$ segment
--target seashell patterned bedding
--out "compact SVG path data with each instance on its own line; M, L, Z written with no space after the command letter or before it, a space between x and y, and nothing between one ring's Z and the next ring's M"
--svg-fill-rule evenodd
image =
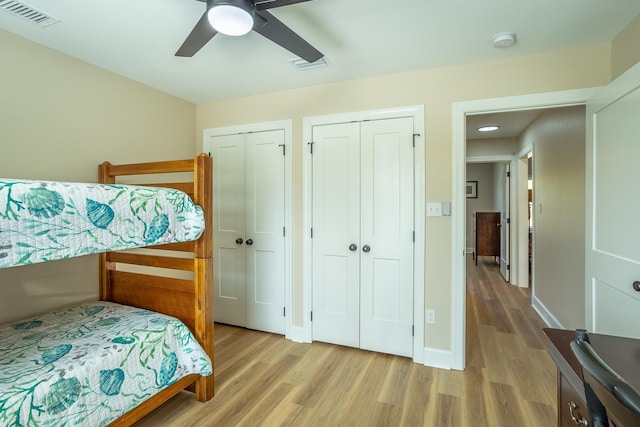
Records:
M102 301L80 304L18 322L0 326L0 425L70 425L105 426L156 393L188 374L212 375L213 369L211 361L185 325L173 317L137 308Z
M0 179L0 268L44 262L94 253L193 240L197 239L205 228L202 210L184 193L174 189L111 184L96 184Z

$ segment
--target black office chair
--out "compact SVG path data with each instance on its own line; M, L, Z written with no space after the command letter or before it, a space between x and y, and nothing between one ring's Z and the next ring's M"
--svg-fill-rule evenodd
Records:
M583 381L585 388L585 396L587 400L587 407L593 427L609 427L609 418L615 419L618 427L631 427L640 426L640 394L601 359L590 344L588 334L583 330L577 330L576 335L576 340L570 343L571 348L582 367Z

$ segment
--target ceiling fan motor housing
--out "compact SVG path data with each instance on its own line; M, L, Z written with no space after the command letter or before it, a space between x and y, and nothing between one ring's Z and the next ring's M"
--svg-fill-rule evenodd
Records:
M253 15L256 9L254 2L251 0L206 0L208 10L215 6L230 6L239 8Z

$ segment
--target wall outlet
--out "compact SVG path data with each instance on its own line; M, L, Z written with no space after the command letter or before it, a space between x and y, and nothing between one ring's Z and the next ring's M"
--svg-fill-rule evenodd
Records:
M435 324L436 322L435 310L429 309L427 309L426 312L426 323L431 324Z

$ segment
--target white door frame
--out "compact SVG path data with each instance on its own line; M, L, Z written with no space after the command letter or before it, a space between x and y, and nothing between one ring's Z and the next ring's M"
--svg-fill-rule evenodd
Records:
M451 368L461 370L465 367L466 275L466 264L465 223L466 201L465 185L466 177L466 115L508 111L560 107L576 105L584 105L596 92L597 88L581 89L497 98L452 103L452 251L451 338Z
M533 146L529 145L521 149L519 153L514 156L515 169L512 173L512 177L515 177L515 190L512 197L517 198L512 206L515 210L516 220L511 229L512 234L516 234L515 239L511 239L515 249L512 253L514 263L517 269L512 272L512 283L524 288L529 287L529 247L528 198L528 155L533 152ZM533 276L534 271L532 268L531 273L532 278L531 282L532 290L535 283Z
M312 342L312 326L311 321L312 299L312 243L310 233L312 221L312 158L309 145L311 141L313 126L348 122L406 117L413 117L415 141L414 164L414 213L415 231L414 260L414 303L413 314L414 320L413 361L417 363L423 363L424 357L424 311L425 307L424 294L425 282L424 265L425 243L425 143L424 126L425 118L423 105L386 109L343 113L303 118L303 170L303 325L300 331L299 341L306 342Z
M203 131L203 151L210 153L209 138L213 136L217 136L276 130L284 130L285 157L284 164L285 170L284 183L285 187L284 192L285 205L284 209L285 215L284 221L285 231L284 253L285 271L285 338L292 339L293 322L292 295L292 239L293 233L292 210L292 161L293 157L292 142L292 120L277 121L238 125L225 127L205 129ZM215 170L215 157L213 160Z

